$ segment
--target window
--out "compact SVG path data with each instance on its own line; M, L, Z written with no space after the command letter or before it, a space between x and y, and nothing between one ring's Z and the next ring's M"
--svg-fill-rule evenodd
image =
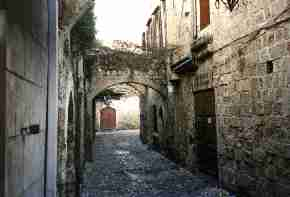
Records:
M201 30L208 26L210 23L210 15L209 0L200 0L200 28Z
M274 69L273 61L267 61L266 66L267 70L267 74L269 74L273 73Z

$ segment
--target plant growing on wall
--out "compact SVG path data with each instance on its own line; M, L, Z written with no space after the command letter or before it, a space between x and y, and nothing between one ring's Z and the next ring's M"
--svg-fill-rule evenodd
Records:
M107 70L122 70L128 68L131 70L148 71L153 70L158 72L159 71L165 70L169 52L170 50L164 48L152 49L147 51L143 51L140 46L135 49L129 48L131 49L121 48L113 49L106 47L99 47L94 57L95 59L95 64L98 68L102 69L103 68Z
M73 28L71 32L71 40L72 52L75 53L80 53L81 55L85 55L86 51L91 48L95 47L96 42L95 33L96 35L95 22L95 17L92 9L90 9L87 13L83 15Z
M101 42L96 39L96 34L97 32L95 26L95 22L96 18L93 11L93 7L85 13L75 25L73 28L71 32L71 43L72 51L73 55L80 55L83 57L84 61L84 69L86 78L90 79L91 77L92 68L91 67L94 60L95 59L87 55L88 50L101 46Z
M215 4L217 8L220 8L220 5L221 3L228 9L232 12L235 8L240 6L241 5L246 5L248 2L248 0L216 0Z

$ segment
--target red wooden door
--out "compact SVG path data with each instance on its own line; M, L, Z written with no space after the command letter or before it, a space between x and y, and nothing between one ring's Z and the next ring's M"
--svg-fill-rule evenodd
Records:
M101 115L100 121L100 125L101 129L115 129L116 127L116 110L114 108L110 107L106 107L102 109L100 113Z

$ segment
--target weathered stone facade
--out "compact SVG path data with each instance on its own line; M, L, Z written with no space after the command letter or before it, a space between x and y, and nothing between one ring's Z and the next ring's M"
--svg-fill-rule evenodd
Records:
M130 52L101 48L97 50L94 62L92 76L89 88L88 99L88 106L92 106L93 110L89 111L92 128L98 129L98 117L96 117L96 112L102 105L101 101L96 101L96 97L105 90L110 89L117 92L125 88L128 95L136 95L140 97L141 107L140 105L141 115L141 130L145 132L153 127L152 121L146 118L152 118L152 107L156 102L156 106L165 105L166 101L166 79L166 68L160 64L153 64L156 62L149 58L143 56L138 59L138 54L134 54ZM162 107L166 110L166 106Z
M177 5L184 1L175 1L175 9L170 1L166 1L167 11L162 23L169 26L165 35L171 35L170 31L174 26L173 35L177 32L181 32L172 43L167 37L166 46L176 45L177 49L168 68L168 79L172 81L168 85L168 118L172 125L168 131L169 135L161 136L160 143L164 145L163 149L170 149L176 159L194 170L198 169L199 158L197 152L199 141L197 130L198 126L196 110L197 100L197 94L202 91L214 91L216 129L212 136L216 133L219 180L224 187L252 196L288 196L290 191L289 184L289 159L288 155L289 133L289 57L289 2L285 0L279 1L250 1L246 4L236 8L231 12L221 4L219 10L215 5L215 0L209 0L210 24L201 30L200 25L201 11L199 7L199 1L193 1L184 10ZM193 72L172 73L170 67L187 55L191 52ZM190 14L191 26L181 25L173 20L168 24L168 18L177 16L184 17L183 11L189 7L193 8ZM186 39L185 32L191 32L191 38ZM208 124L212 122L212 119L208 119ZM170 143L165 143L170 139ZM191 30L187 30L188 26Z
M58 98L58 196L64 196L67 191L68 182L75 183L75 169L73 163L73 157L68 158L69 150L72 155L73 153L73 148L71 144L74 144L74 136L71 136L74 131L74 121L75 119L73 114L75 110L74 108L75 104L74 97L74 84L72 67L72 63L68 52L65 53L66 48L65 44L69 44L69 34L60 34L59 51L59 59L58 57L59 65L58 63L59 69L58 71L59 75ZM69 112L72 117L69 123ZM73 139L70 140L70 145L68 144L69 140L68 139L69 137Z
M69 196L71 197L80 195L82 180L82 174L85 163L91 152L89 149L92 148L89 143L85 143L86 133L92 133L86 126L86 97L87 93L85 85L86 81L84 74L84 70L83 57L79 54L73 54L71 43L71 32L77 22L93 5L91 1L60 1L60 10L59 27L60 25L58 48L58 169L57 179L58 189L58 196Z

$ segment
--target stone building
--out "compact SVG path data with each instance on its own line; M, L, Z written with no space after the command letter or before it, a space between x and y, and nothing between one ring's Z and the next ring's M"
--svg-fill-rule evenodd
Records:
M57 170L57 196L61 197L64 196L79 196L81 188L83 171L86 161L91 160L92 152L92 132L86 125L86 111L86 96L87 92L86 85L88 83L84 72L84 60L83 56L79 51L75 51L72 40L72 31L78 24L77 22L91 9L93 8L94 4L92 0L72 0L68 1L64 0L59 0L59 11L58 26L59 28L58 37L58 103L57 107L58 113L58 136L57 159L58 163Z
M167 78L168 111L167 128L158 138L159 143L166 154L191 169L206 172L217 177L222 186L250 196L290 196L289 182L290 178L289 169L289 117L290 113L289 106L289 73L290 53L289 49L290 33L289 24L290 8L289 1L285 0L273 1L242 1L233 9L220 1L212 0L183 0L161 1L155 0L153 4L157 6L152 9L152 14L147 24L147 30L143 35L144 48L163 47L174 51L168 55ZM145 137L155 135L149 132L141 134ZM160 40L165 41L160 45Z

